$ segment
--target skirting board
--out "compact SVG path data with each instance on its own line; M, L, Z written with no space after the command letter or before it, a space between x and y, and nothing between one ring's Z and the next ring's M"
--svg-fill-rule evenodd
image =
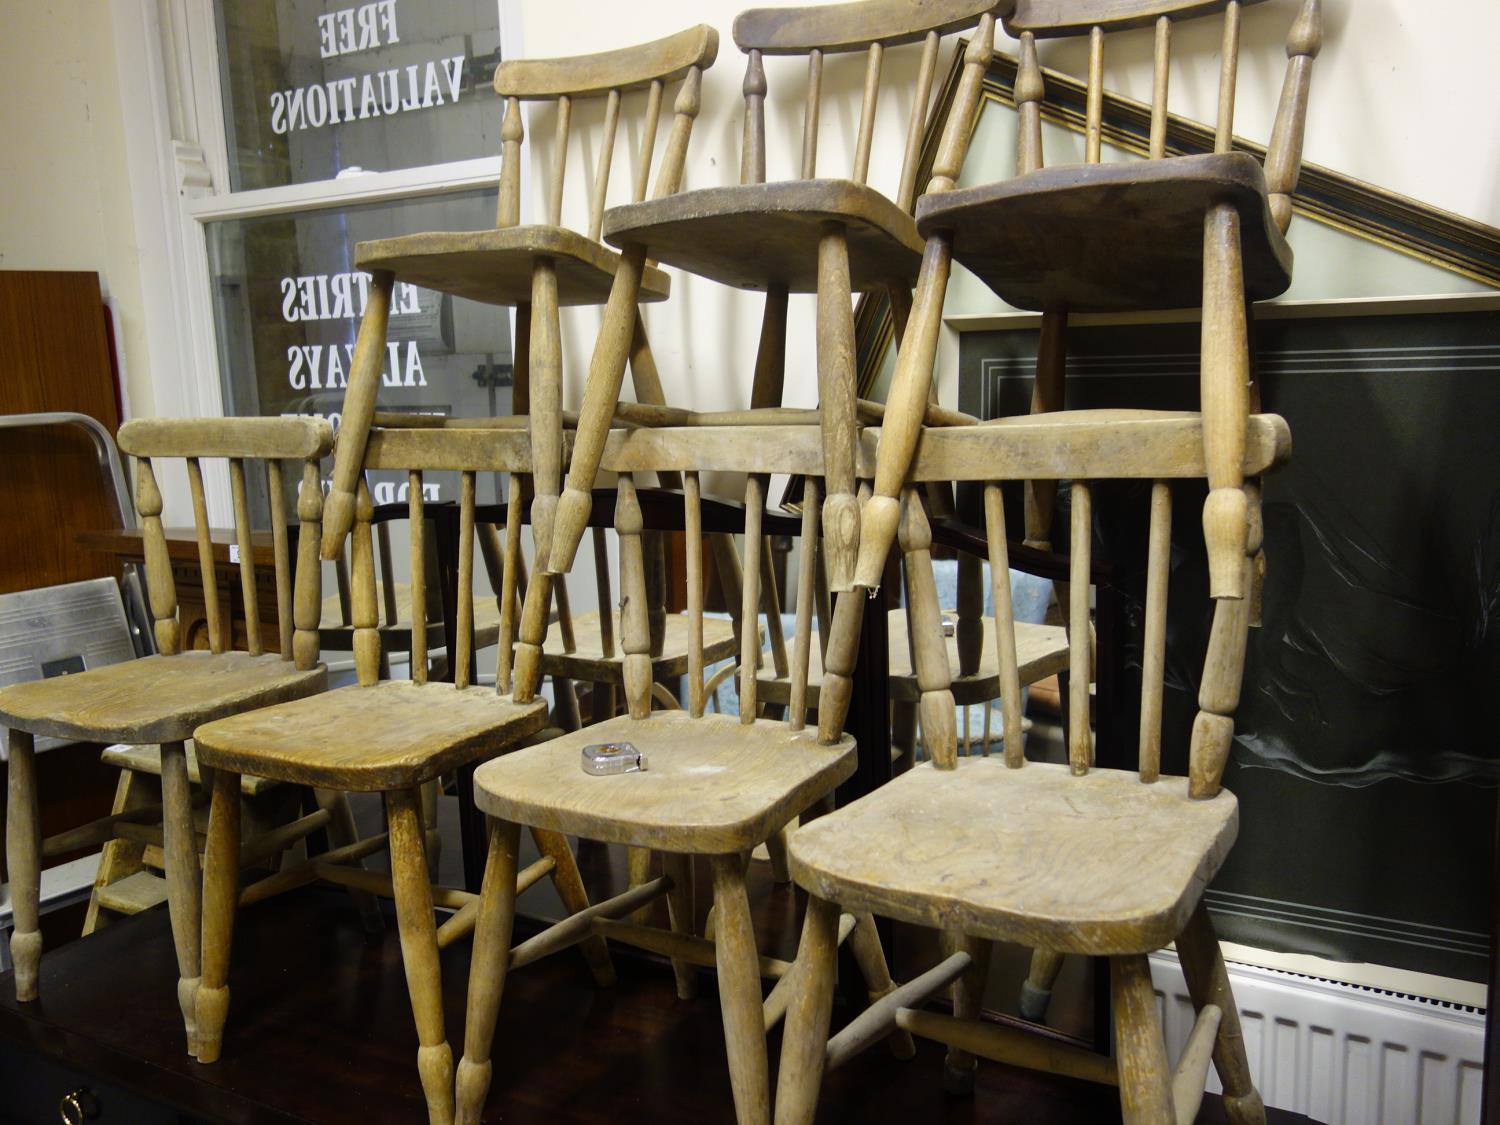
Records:
M1231 961L1228 966L1255 1083L1266 1105L1298 1113L1330 1125L1480 1125L1484 1043L1484 1012L1478 1008ZM1178 1057L1193 1026L1193 1010L1175 952L1161 951L1150 958L1170 1056ZM1210 1075L1209 1090L1219 1091L1217 1076Z

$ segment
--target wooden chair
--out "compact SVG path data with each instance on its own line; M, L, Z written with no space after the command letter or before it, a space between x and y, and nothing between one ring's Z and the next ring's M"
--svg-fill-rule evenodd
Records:
M634 199L645 199L665 86L684 78L673 129L655 188L658 194L676 191L693 118L697 112L701 73L717 56L717 32L702 24L661 40L599 54L557 59L511 60L497 66L493 86L506 103L496 228L488 231L423 233L361 243L356 249L357 264L374 276L348 380L332 486L326 503L323 558L334 559L353 523L355 495L365 441L373 421L393 286L397 279L481 302L517 308L513 404L517 415L527 416L538 457L533 517L541 544L549 543L560 482L562 446L560 306L620 302L629 323L625 329L637 358L635 378L641 400L661 402L660 387L636 310L637 302L665 299L670 287L665 273L634 260L617 287L614 280L622 257L598 241L624 94L646 90L640 155L635 172ZM573 101L602 96L608 99L586 233L562 227L562 201ZM520 224L522 101L550 101L557 106L545 223Z
M702 426L611 431L600 453L601 467L620 474L614 516L620 542L625 692L629 714L486 763L475 774L476 802L490 817L488 859L471 973L465 1051L458 1072L458 1121L478 1121L491 1076L490 1048L506 972L587 937L604 936L667 954L673 961L680 996L692 995L694 965L717 966L735 1108L741 1123L769 1120L765 1032L779 1020L794 986L781 964L756 955L744 877L748 853L793 817L825 799L855 768L855 743L839 729L825 746L805 725L812 610L811 581L799 591L792 660L794 692L786 722L757 718L756 637L763 513L768 469L822 475L823 454L817 429L804 425L747 429ZM511 948L517 839L521 824L661 852L665 873ZM687 711L652 683L641 536L643 520L633 473L680 472L684 488L689 645ZM730 529L705 525L699 471L746 472L740 676L740 715L705 714L703 595L704 533ZM645 772L586 777L579 765L585 745L626 741L648 758ZM890 980L870 918L842 922L872 995L884 995ZM714 939L693 934L693 856L707 856L714 870ZM670 933L620 919L663 893L667 896ZM816 536L819 508L815 492L803 513L803 536ZM763 1004L760 979L766 972L782 978ZM517 667L517 696L538 672Z
M320 597L317 555L318 461L332 446L331 428L321 419L144 419L127 422L118 432L119 449L138 457L136 505L143 521L149 603L158 655L61 677L16 685L0 691L0 724L8 728L10 775L6 848L17 922L12 939L18 999L36 1000L41 943L36 916L40 858L69 845L69 839L39 840L33 740L40 735L83 741L160 745L161 803L112 815L84 829L105 841L126 825L160 822L169 907L180 973L179 993L190 1051L198 1049L194 1002L200 964L198 858L185 742L202 722L320 693L326 686L326 670L318 663L317 618ZM263 653L259 628L246 629L248 651L225 651L200 460L228 458L247 620L259 620L247 496L247 460L265 460L272 516L280 650ZM186 458L212 651L180 651L175 587L161 517L163 506L153 459ZM302 462L301 524L295 591L286 520L282 460ZM329 799L332 832L353 828L346 808L336 796Z
M420 1043L418 1066L432 1121L452 1120L453 1069L441 1009L438 950L470 932L477 914L476 895L429 885L420 787L446 772L512 748L544 727L547 707L539 700L524 704L476 684L472 657L475 483L476 472L530 470L529 458L504 460L505 446L474 430L374 430L367 436L364 455L366 468L408 470L413 602L424 602L427 550L422 483L424 471L460 471L457 622L453 642L454 683L428 682L426 621L413 617L411 681L379 680L380 650L369 489L360 481L353 541L354 647L359 683L333 692L198 727L194 735L201 764L215 771L204 876L203 975L197 994L200 1062L218 1059L230 997L226 985L235 908L321 879L394 898L407 976ZM242 773L326 788L383 794L388 831L283 871L241 891L238 886L240 834L238 790ZM540 829L534 835L543 857L514 879L517 892L548 875L570 912L589 905L573 855L561 835ZM602 940L594 940L583 950L599 983L613 983L613 972ZM393 876L360 870L357 861L388 843ZM434 904L459 909L440 929L434 925ZM513 431L526 447L525 431Z
M1208 475L1199 414L1114 410L1061 412L925 433L904 498L900 543L913 574L913 629L924 716L952 711L929 564L930 530L913 486L929 479L983 481L992 573L1005 574L1008 552L1000 481L1071 478L1070 726L1067 764L1028 763L1021 739L1007 739L1003 758L959 758L951 734L926 763L843 809L800 828L789 840L792 875L812 895L798 956L800 991L787 1018L776 1117L781 1125L812 1120L821 1076L891 1025L949 1044L948 1070L961 1081L977 1055L1118 1085L1127 1123L1192 1122L1211 1054L1217 1065L1232 1122L1264 1122L1260 1101L1251 1084L1236 1009L1201 895L1234 842L1238 815L1235 797L1220 786L1232 739L1249 623L1246 600L1218 600L1193 727L1189 777L1164 777L1160 767L1166 600L1170 572L1171 481ZM1117 478L1151 482L1139 770L1094 769L1086 683L1091 641L1087 626L1094 481ZM994 939L1111 958L1117 1056L1113 1060L976 1020L989 942ZM833 903L944 930L954 951L940 965L890 994L830 1040ZM1146 955L1175 940L1199 1017L1175 1077L1167 1062ZM1286 459L1291 437L1281 418L1258 415L1241 421L1247 438L1240 470L1256 476ZM995 584L1007 730L1019 729L1020 686L1005 582ZM953 1016L921 1010L917 1004L952 981Z
M696 190L614 208L605 216L604 237L630 260L656 259L731 286L765 291L766 299L750 406L754 410L781 407L784 374L788 293L817 294L817 363L821 424L826 448L825 545L831 590L846 590L853 572L859 527L855 485L856 374L852 293L886 289L902 322L923 253L910 213L940 36L976 24L974 56L990 47L995 9L1010 7L994 0L938 0L915 9L903 0L859 0L819 7L749 10L735 19L734 40L748 56L740 185ZM625 309L607 319L594 355L550 567L568 570L585 524L588 495L621 383L629 337ZM882 66L886 49L915 41L923 44L916 95L903 147L903 169L895 202L867 184ZM868 59L857 142L849 178L817 178L818 129L825 55L864 50ZM809 66L799 178L766 183L765 83L763 55L806 55ZM964 88L969 113L978 100L978 79Z
M1203 512L1214 598L1246 597L1241 564L1256 490L1242 488L1243 421L1254 398L1248 359L1247 302L1272 298L1290 286L1293 254L1285 241L1300 164L1312 65L1322 43L1320 0L1303 0L1288 41L1289 64L1265 167L1232 147L1242 5L1258 0L1018 0L1004 26L1020 40L1020 63L1015 88L1019 122L1018 176L995 183L953 190L960 164L940 158L916 216L933 269L924 276L895 372L872 500L862 512L862 552L855 581L873 589L897 531L900 489L912 459L927 397L950 261L955 257L1013 305L1043 312L1033 411L1061 409L1068 312L1203 307L1202 401L1211 492ZM1165 141L1173 21L1222 12L1224 23L1215 152L1203 155L1168 155ZM1155 27L1155 74L1149 160L1101 164L1105 33L1142 26ZM1044 94L1035 38L1086 35L1090 38L1085 164L1043 168L1040 102ZM1046 547L1050 541L1053 486L1042 481L1028 491L1027 541Z

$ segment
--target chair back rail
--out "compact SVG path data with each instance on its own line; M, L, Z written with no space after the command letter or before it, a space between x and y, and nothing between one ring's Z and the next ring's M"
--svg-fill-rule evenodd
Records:
M1005 727L1005 762L1014 769L1025 763L1020 721L1020 684L1014 649L1014 618L1007 584L999 577L1009 573L1001 482L1040 479L1070 482L1068 613L1069 726L1068 761L1074 775L1086 775L1093 766L1089 687L1094 656L1089 614L1094 481L1124 478L1150 482L1146 599L1143 625L1139 773L1144 784L1161 777L1161 736L1171 524L1171 480L1208 477L1201 446L1202 420L1197 414L1155 414L1143 411L1088 411L1045 422L1026 417L988 426L928 431L903 494L899 540L907 570L910 625L925 742L938 769L954 768L958 757L950 678L931 570L931 533L920 497L920 484L931 479L977 482L983 484L986 533L995 585L993 598ZM1232 740L1242 678L1250 612L1249 600L1216 600L1191 740L1188 791L1193 798L1211 798L1219 791ZM1286 424L1279 417L1251 416L1243 468L1246 476L1263 474L1285 460L1291 448Z
M153 461L164 458L181 458L186 465L210 651L222 653L233 634L219 599L202 467L204 458L227 460L249 653L262 654L256 572L248 496L246 460L264 461L271 510L274 583L276 589L278 653L304 670L317 665L321 601L317 554L322 501L318 462L332 447L332 430L326 421L300 418L233 418L229 419L140 419L127 422L118 433L119 448L137 458L137 505L142 518L149 602L158 652L169 655L179 652L182 644L176 593L161 516L164 505ZM283 459L304 463L299 497L299 558L293 575L285 511ZM312 566L304 561L311 551Z

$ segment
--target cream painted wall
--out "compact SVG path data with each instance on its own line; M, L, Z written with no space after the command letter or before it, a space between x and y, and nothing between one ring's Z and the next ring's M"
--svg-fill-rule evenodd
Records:
M83 270L97 272L116 325L128 414L153 413L136 235L127 173L114 44L106 6L98 0L0 0L0 108L0 152L4 152L4 190L0 216L0 268L24 270Z

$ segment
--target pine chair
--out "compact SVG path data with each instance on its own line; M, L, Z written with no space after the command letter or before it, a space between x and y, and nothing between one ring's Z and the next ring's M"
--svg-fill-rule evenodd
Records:
M465 1050L458 1072L458 1121L477 1122L491 1077L490 1048L507 971L590 936L608 937L666 954L673 960L680 995L691 995L694 965L717 966L734 1102L741 1123L769 1120L765 1030L779 1020L793 987L781 964L756 956L745 884L747 854L795 816L824 801L855 768L855 743L838 728L826 744L805 727L812 610L811 581L800 589L792 659L794 691L787 721L757 718L756 631L766 478L771 469L822 476L823 453L817 429L803 425L747 428L702 426L611 431L600 453L600 467L620 474L614 516L620 543L625 693L629 714L491 761L475 771L476 803L490 816L489 851L471 972ZM665 873L511 948L517 839L521 824L661 852ZM641 509L632 473L682 473L685 507L689 653L687 710L653 689L645 599ZM729 530L706 523L699 472L746 472L739 716L706 713L703 590L704 532ZM891 983L871 919L842 921L872 995L884 995ZM586 777L579 764L584 746L626 741L648 758L645 772ZM694 935L691 860L706 855L714 871L714 939ZM665 893L672 929L665 932L620 919ZM803 515L803 536L816 537L819 512L815 484ZM767 971L782 978L763 1004L760 979ZM824 694L849 699L825 677ZM518 663L517 695L527 673Z
M1285 241L1301 160L1312 65L1322 39L1320 0L1303 0L1287 41L1289 63L1265 167L1232 146L1242 6L1259 0L1122 0L1102 5L1076 0L1018 0L1004 26L1021 41L1015 90L1019 122L1018 176L997 183L953 190L959 164L938 168L916 215L933 269L923 280L895 372L872 501L862 512L862 551L856 581L873 589L897 531L900 489L910 466L929 388L949 265L955 257L1013 305L1043 312L1033 411L1061 409L1068 312L1203 308L1201 394L1211 491L1204 510L1213 597L1235 599L1249 595L1239 560L1244 553L1256 490L1245 487L1239 464L1245 441L1243 418L1253 408L1246 303L1278 296L1291 284L1292 252ZM1171 37L1174 21L1218 13L1224 18L1215 152L1201 155L1168 155L1166 146ZM1105 33L1144 26L1155 27L1155 68L1149 160L1101 164ZM1040 109L1043 89L1035 39L1088 34L1090 40L1085 164L1043 168ZM1045 545L1051 534L1052 487L1042 482L1028 491L1027 540Z
M514 410L527 417L537 453L533 518L540 543L549 543L562 466L561 351L559 307L619 301L627 321L627 339L640 360L634 373L641 401L662 401L636 303L666 299L670 281L660 270L634 261L618 287L614 281L622 257L598 241L624 94L646 91L633 198L645 199L664 89L683 78L673 130L657 181L657 194L675 192L698 99L702 70L714 63L718 33L704 24L662 39L613 51L571 58L506 61L496 68L494 87L505 103L496 229L485 231L424 233L360 243L356 250L357 263L374 277L348 381L332 485L326 504L323 557L333 560L353 524L355 496L366 438L373 422L393 286L399 280L478 301L516 308ZM603 135L591 194L587 233L562 227L562 201L573 101L601 96L607 98ZM545 223L520 224L522 101L549 101L557 106Z
M1007 549L1001 481L1071 480L1070 726L1067 765L1026 762L1022 740L1007 738L1003 758L958 758L952 736L923 764L854 803L802 828L790 838L791 872L811 897L796 968L803 986L791 1008L783 1046L776 1120L783 1125L812 1120L821 1076L891 1024L949 1045L948 1071L962 1083L977 1055L1118 1085L1127 1123L1192 1122L1211 1054L1223 1083L1231 1121L1264 1122L1260 1100L1251 1083L1236 1008L1201 897L1237 835L1237 802L1220 784L1231 745L1248 629L1246 600L1217 600L1192 733L1189 777L1161 774L1161 722L1173 480L1207 476L1199 414L1115 410L1064 412L1006 419L976 428L926 431L905 493L899 541L913 575L913 627L924 715L952 711L930 567L930 531L913 486L929 479L982 481L992 573L1005 574ZM1151 482L1139 770L1094 769L1086 670L1091 656L1088 616L1092 488L1102 478ZM976 1021L990 940L1110 957L1116 1029L1115 1060ZM830 1037L833 903L944 931L956 952ZM1176 940L1199 1020L1175 1076L1167 1062L1146 955ZM1282 462L1291 450L1287 425L1274 415L1240 420L1247 437L1241 471L1256 476ZM1001 641L1007 732L1021 705L1007 583L996 582L995 601ZM918 1009L927 995L953 982L953 1016Z
M104 830L106 840L122 825L161 822L168 900L181 980L178 988L190 1052L197 1049L194 996L200 971L198 857L185 742L202 722L320 693L326 688L326 669L319 663L316 625L320 598L317 547L318 460L332 447L332 429L321 419L140 419L125 423L118 432L119 449L138 458L136 503L143 522L147 585L158 655L0 689L0 724L8 729L10 775L6 847L16 924L12 942L18 1000L37 1000L41 939L36 920L41 857L69 846L67 838L39 839L34 748L36 735L94 742L159 745L161 803L110 816L89 828ZM226 651L209 530L201 460L228 458L247 621L259 621L247 491L247 460L264 460L272 512L279 637L279 651L263 653L259 628L246 629L248 651ZM192 499L211 651L181 651L175 584L161 517L163 502L153 462L160 458L185 458ZM302 501L295 592L286 521L282 460L302 463ZM328 797L332 831L353 830L341 797Z
M740 185L690 191L612 209L604 218L605 239L635 262L650 257L734 287L762 290L766 299L750 408L780 408L784 376L788 293L817 294L817 362L820 421L826 447L826 553L831 589L846 590L853 571L859 526L855 493L856 393L853 292L885 290L902 320L923 253L911 215L921 145L941 35L977 25L972 51L989 50L995 10L1010 5L989 0L939 0L916 7L901 0L859 0L819 7L749 10L737 16L733 37L748 59ZM583 531L588 497L624 371L629 330L623 311L607 319L594 355L580 419L580 434L564 496L551 567L567 571ZM867 184L882 66L886 49L915 41L923 44L916 95L903 146L903 169L895 202ZM868 60L857 142L848 178L817 178L818 129L825 55L864 50ZM766 55L806 55L809 69L799 175L795 180L766 183L766 79L762 58ZM977 102L978 82L967 89L969 112Z
M452 1118L453 1067L443 1023L437 951L471 932L477 913L476 895L429 884L421 788L444 773L510 749L544 727L547 707L540 699L524 705L475 682L473 588L476 472L530 470L530 463L495 456L506 448L477 430L374 430L366 437L365 467L408 471L412 601L425 602L427 541L422 484L425 471L460 471L457 619L451 649L454 683L427 682L427 631L421 615L412 620L412 680L379 680L381 641L374 574L371 493L360 480L352 549L354 648L359 684L198 727L194 735L200 764L215 771L204 868L203 975L196 995L200 1062L219 1058L229 999L227 976L236 904L246 905L319 879L393 898L420 1045L418 1066L432 1121ZM242 773L336 790L383 793L388 831L287 869L239 891L239 787ZM515 877L518 892L548 875L570 912L588 907L582 881L566 839L540 829L534 835L543 858ZM602 939L583 948L597 981L612 984L613 974ZM393 875L363 871L357 861L388 844ZM434 923L434 904L458 910L440 929ZM316 520L316 487L303 516ZM511 431L528 446L524 431ZM303 558L316 567L315 553Z

